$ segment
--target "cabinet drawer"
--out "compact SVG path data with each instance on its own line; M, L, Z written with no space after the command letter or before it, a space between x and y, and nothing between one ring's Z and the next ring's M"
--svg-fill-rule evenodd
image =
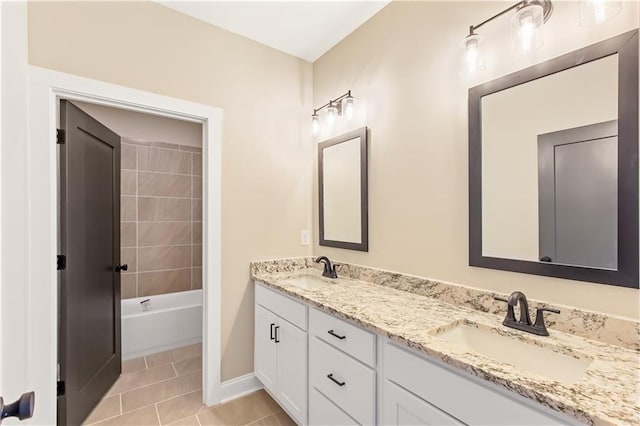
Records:
M315 389L312 388L309 399L309 425L326 426L356 426L359 424L356 422L327 398Z
M309 315L309 330L311 334L354 357L360 361L372 367L375 367L376 340L376 335L360 328L347 322L311 307Z
M565 424L556 417L537 410L491 388L481 385L470 378L465 377L431 361L385 341L383 357L383 373L385 378L408 390L454 418L468 424L498 425L502 424L517 425L530 425L541 424L548 425Z
M307 306L288 297L274 290L268 288L256 281L255 292L255 303L262 306L288 321L303 330L307 330Z
M311 337L309 349L309 377L310 387L318 390L359 423L369 425L375 423L375 393L376 380L375 371L353 359L349 356L329 345L316 337Z

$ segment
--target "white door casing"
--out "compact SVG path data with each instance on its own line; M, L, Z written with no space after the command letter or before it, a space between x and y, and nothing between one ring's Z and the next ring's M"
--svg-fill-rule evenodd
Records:
M56 154L55 132L57 124L59 99L76 100L196 122L203 123L203 171L204 211L203 268L204 280L203 323L204 397L206 405L212 405L220 401L220 363L221 199L221 136L222 112L217 108L140 91L124 87L30 66L29 71L29 185L28 189L30 242L29 247L30 294L29 301L30 312L29 341L29 370L33 372L32 384L38 396L38 411L33 423L55 421L55 374L57 346L56 334L57 302L55 261L56 249ZM50 324L45 329L41 324Z

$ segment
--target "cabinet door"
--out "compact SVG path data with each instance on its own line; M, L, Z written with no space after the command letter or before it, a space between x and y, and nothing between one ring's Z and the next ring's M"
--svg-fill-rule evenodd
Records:
M255 339L254 362L254 369L256 376L263 384L266 388L272 392L276 393L276 370L277 366L276 359L276 347L275 338L276 316L261 306L255 305Z
M427 402L389 381L385 380L384 386L383 405L383 424L396 426L405 425L461 425L463 424Z
M311 388L309 398L309 425L314 426L358 426L358 423L332 402L323 395L315 388Z
M279 317L276 331L277 363L277 398L295 419L302 424L307 424L307 333L301 330Z

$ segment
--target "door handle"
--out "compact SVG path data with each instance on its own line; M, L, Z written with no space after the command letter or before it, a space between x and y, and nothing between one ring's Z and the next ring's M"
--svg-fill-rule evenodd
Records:
M2 397L0 397L0 425L3 419L9 417L18 417L21 421L32 417L33 416L35 401L35 394L32 390L32 392L25 393L16 401L8 405L4 405L4 401Z
M275 343L279 343L280 342L279 338L279 334L278 332L280 327L279 326L275 326L274 331L275 329Z
M128 265L126 264L116 264L115 269L116 272L127 271L128 269Z
M275 339L274 334L274 329L275 323L271 323L270 326L270 340L274 340Z

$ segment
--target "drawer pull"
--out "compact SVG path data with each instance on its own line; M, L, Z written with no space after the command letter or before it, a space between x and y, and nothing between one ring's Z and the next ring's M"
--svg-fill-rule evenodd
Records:
M275 343L279 343L280 342L279 338L279 334L278 331L280 327L278 326L277 326L274 328L275 332Z
M328 378L336 384L341 387L345 385L347 383L345 382L341 382L334 378L332 373L330 374L328 374L327 377Z
M271 323L270 326L270 340L274 340L275 336L274 338L274 329L275 323Z
M335 333L333 329L331 330L329 330L328 333L329 334L341 340L347 339L346 338L346 336L341 336Z

